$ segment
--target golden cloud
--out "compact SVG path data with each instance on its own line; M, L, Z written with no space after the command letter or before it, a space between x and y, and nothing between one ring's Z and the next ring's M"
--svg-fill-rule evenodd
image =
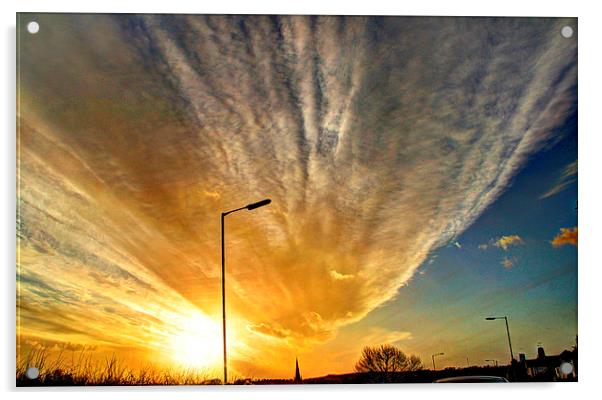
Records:
M573 228L561 228L560 231L554 238L551 242L552 246L559 247L565 245L571 245L578 246L578 226Z
M339 272L335 270L330 270L329 273L332 279L335 280L346 280L354 278L354 275L352 274L344 274Z
M494 242L494 245L501 248L506 251L510 246L515 245L523 244L524 243L521 237L517 235L511 235L507 236L503 236Z

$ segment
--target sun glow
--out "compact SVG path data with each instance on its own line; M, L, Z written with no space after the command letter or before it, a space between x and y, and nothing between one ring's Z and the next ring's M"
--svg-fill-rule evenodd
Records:
M223 347L221 326L214 321L200 313L195 314L181 321L179 330L170 336L169 343L172 361L181 367L190 368L215 368L221 366L222 360L222 351Z

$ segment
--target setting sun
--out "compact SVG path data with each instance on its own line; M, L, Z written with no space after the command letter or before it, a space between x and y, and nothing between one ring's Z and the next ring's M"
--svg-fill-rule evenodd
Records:
M186 320L182 321L181 330L172 335L169 339L169 345L172 361L179 366L186 368L208 368L212 369L221 366L222 360L222 337L220 325L202 314L196 313L195 315Z

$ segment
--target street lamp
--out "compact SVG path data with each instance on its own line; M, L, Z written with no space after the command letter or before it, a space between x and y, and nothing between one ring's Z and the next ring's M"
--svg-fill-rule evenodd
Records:
M435 361L435 357L438 356L444 355L444 354L442 351L441 353L433 354L432 357L433 371L436 371Z
M244 209L251 210L267 205L271 203L271 199L265 199L258 202L252 203L240 208L221 213L221 254L222 276L222 299L223 321L223 355L224 377L224 384L227 384L227 357L226 326L226 314L225 291L225 257L224 234L224 227L225 217L227 215Z
M511 339L508 322L508 320L507 316L501 316L497 317L486 317L485 319L490 321L500 319L504 319L505 321L508 339L509 346L511 357L511 365L514 360L513 352L512 348Z

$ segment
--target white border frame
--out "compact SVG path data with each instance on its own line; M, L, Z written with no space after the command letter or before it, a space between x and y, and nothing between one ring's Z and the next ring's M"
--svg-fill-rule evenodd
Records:
M23 0L2 3L2 48L1 58L3 96L0 111L6 124L2 137L0 162L2 190L0 199L2 215L0 232L3 258L1 343L4 349L0 363L1 389L8 392L8 398L18 395L28 398L43 398L47 400L80 397L83 390L92 398L103 398L121 393L120 397L152 399L179 398L217 397L234 399L242 395L254 398L293 398L344 396L353 399L362 399L373 393L386 398L415 396L419 398L505 399L518 396L538 396L561 399L585 397L594 392L602 369L601 344L596 340L601 331L600 310L597 306L602 304L597 286L601 276L600 256L596 251L596 245L602 241L599 200L601 192L600 183L602 136L598 96L602 91L600 75L602 71L600 45L600 13L594 2L564 1L528 2L524 0L510 0L495 2L467 0L444 1L424 0L394 3L390 0L327 0L279 1L267 0L202 2L142 1L105 0L96 2L60 0ZM579 265L579 341L581 349L578 383L551 384L516 384L503 387L487 385L363 385L239 387L188 387L15 389L14 385L15 351L15 147L15 97L15 25L17 12L83 12L269 14L432 15L461 16L551 16L578 17L579 47L579 221L580 234Z

